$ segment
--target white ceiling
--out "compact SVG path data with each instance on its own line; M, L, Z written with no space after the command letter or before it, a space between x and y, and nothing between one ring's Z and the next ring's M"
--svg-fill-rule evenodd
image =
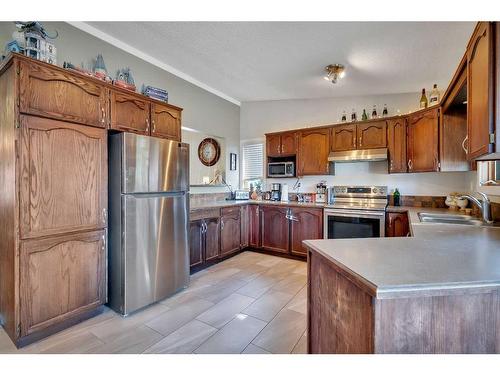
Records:
M447 86L462 56L475 24L471 22L151 22L90 22L79 26L101 38L120 42L129 51L140 51L145 56L159 65L193 82L234 102L266 100L317 98L415 92L436 83L443 89ZM340 63L346 65L346 77L335 86L323 79L324 67L331 63Z

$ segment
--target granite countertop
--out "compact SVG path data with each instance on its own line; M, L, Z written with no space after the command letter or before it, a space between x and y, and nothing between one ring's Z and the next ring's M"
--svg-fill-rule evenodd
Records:
M198 203L191 203L190 207L190 211L203 210L203 209L220 208L236 206L239 206L247 204L252 204L271 205L289 207L289 206L304 207L309 207L322 208L326 205L323 203L308 203L293 201L286 202L276 201L252 200L231 200L227 201L213 201Z
M417 216L419 212L451 213L448 209L437 209L417 207L389 207L390 211L408 212L411 230L413 237L373 238L365 239L311 240L304 242L311 250L324 256L345 274L361 283L366 291L377 298L387 298L408 297L414 295L439 295L465 292L479 288L500 289L500 228L483 226L479 227L453 224L422 223Z

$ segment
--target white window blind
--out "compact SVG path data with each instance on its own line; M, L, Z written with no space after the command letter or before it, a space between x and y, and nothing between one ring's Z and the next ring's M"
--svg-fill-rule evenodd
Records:
M243 180L258 179L263 177L264 166L263 143L255 144L247 145L243 146L243 156L242 160L243 168Z

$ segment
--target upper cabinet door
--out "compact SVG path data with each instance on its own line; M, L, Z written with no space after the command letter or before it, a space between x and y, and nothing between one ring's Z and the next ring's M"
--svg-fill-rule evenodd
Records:
M108 126L108 108L107 104L108 92L104 85L100 85L78 74L68 72L41 64L20 61L20 89L19 106L22 113L57 119L103 128Z
M281 135L279 134L275 134L271 135L266 135L266 153L268 157L277 157L281 156Z
M297 133L295 132L291 132L287 133L283 133L281 136L281 154L282 156L286 156L295 155L297 151Z
M124 93L116 91L111 91L111 128L113 129L131 132L146 135L150 135L150 102L140 97L139 95Z
M364 149L383 148L387 147L387 142L386 123L385 121L365 123L363 124L357 124L358 149Z
M347 125L333 126L332 130L331 151L345 151L352 150L356 149L356 124L345 124Z
M408 136L407 140L408 152L408 172L424 172L439 171L438 149L439 145L438 140L439 116L439 111L436 107L425 111L420 111L409 116L408 125Z
M21 238L29 238L64 233L105 228L107 223L107 130L31 116L21 116L20 175L20 226Z
M389 173L405 173L407 170L407 164L406 145L407 137L406 133L407 129L407 118L402 117L389 120L387 125L389 161Z
M298 163L299 165L298 172L300 176L309 175L324 175L329 173L329 165L328 161L329 149L330 128L321 128L319 129L314 129L301 131L299 134L299 148Z
M156 103L151 103L151 117L152 121L151 126L151 135L179 141L181 140L181 110L173 107Z
M468 146L468 159L470 160L493 151L493 142L490 143L490 136L494 131L494 112L493 108L494 98L493 87L494 71L493 58L494 56L492 23L487 22L480 22L473 35L467 49L467 90Z

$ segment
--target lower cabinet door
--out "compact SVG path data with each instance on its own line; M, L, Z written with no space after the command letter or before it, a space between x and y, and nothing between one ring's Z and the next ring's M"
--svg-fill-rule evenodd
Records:
M239 207L236 209L232 208L227 210L234 210L225 212L225 208L222 210L221 225L221 241L220 256L224 257L230 254L239 250L240 248L241 224Z
M261 242L260 227L261 229L260 220L260 210L259 205L252 204L248 206L249 222L249 246L255 248L261 248Z
M288 208L269 206L261 206L261 229L262 247L267 250L288 253L289 251L289 221L286 216Z
M21 312L21 336L25 336L44 329L91 310L105 303L106 299L107 281L106 260L107 256L106 245L106 234L104 230L96 231L50 238L22 241L20 249L20 290Z
M190 265L191 267L199 265L203 263L203 246L204 242L203 237L203 228L204 230L203 220L190 221L189 235L190 253Z
M410 232L408 217L407 213L389 212L386 216L386 237L404 237L409 236Z
M220 254L220 218L216 217L217 218L210 218L204 219L205 223L205 259L203 260L207 261L218 258Z
M295 255L300 255L307 256L307 249L303 246L302 241L306 240L319 239L323 238L323 209L307 208L291 208L291 218L292 216L291 225L291 253Z
M246 205L241 207L240 213L241 221L241 233L240 248L245 248L249 246L249 222L250 218L249 209L248 205Z

